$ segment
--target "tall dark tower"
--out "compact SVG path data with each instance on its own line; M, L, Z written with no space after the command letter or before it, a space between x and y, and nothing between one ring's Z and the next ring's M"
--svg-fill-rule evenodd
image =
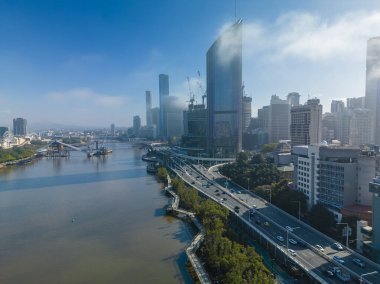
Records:
M23 118L17 118L13 119L13 132L15 136L25 136L26 134L27 120Z
M166 115L165 104L166 100L165 98L169 96L169 76L165 74L160 74L159 77L159 104L160 110L159 129L159 133L161 137L162 138L166 138L167 134L166 124Z
M151 93L148 89L146 92L146 125L148 126L152 126L152 112L151 110L152 108Z
M212 156L223 157L236 157L236 154L242 150L242 20L238 20L231 26L225 30L213 44L207 52L207 96L208 118L208 131L207 144L208 150Z

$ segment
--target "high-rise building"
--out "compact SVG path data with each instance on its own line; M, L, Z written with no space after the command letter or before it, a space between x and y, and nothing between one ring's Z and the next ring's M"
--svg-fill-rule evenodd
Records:
M250 126L252 113L251 106L252 102L252 98L251 97L243 96L242 115L242 119L243 133L248 132L248 130Z
M372 204L372 194L369 190L369 181L371 181L373 177L377 176L380 172L380 155L378 151L367 149L363 149L360 153L358 160L358 168L357 166L358 171L357 175L358 177L358 187L356 204L360 205L371 206Z
M331 105L331 113L342 113L344 110L344 102L340 100L332 100Z
M7 127L0 127L0 142L2 138L5 133L5 132L9 131L9 128Z
M317 144L321 142L322 138L322 106L319 99L309 99L305 105L301 106L295 106L291 108L291 119L290 130L291 142L292 146L297 145L304 145Z
M365 107L371 111L372 134L371 136L374 144L380 144L380 89L379 91L380 73L377 71L380 70L380 37L369 38L367 45L366 73L366 84L365 103Z
M288 94L287 97L288 105L289 103L290 107L298 106L299 105L300 95L300 94L296 92L292 92Z
M281 140L289 140L290 136L289 134L290 118L290 106L286 100L282 100L276 95L272 95L269 110L269 139L270 143L277 143Z
M27 132L26 131L27 124L27 120L23 118L17 118L13 119L13 134L16 136L25 136Z
M309 208L318 203L323 204L339 216L342 207L348 205L355 204L357 195L357 173L358 157L360 148L310 145L308 146L294 146L292 151L295 168L294 171L294 183L297 190L302 192L307 196Z
M365 97L360 97L356 98L348 98L346 99L347 103L347 109L364 108L365 106Z
M239 20L225 30L213 44L207 52L207 97L208 119L208 130L207 147L211 156L235 157L237 153L242 150L242 21Z
M152 121L152 112L151 110L152 108L151 93L148 89L146 92L146 124L147 126L151 126L153 124Z
M372 137L371 117L370 110L366 109L353 109L350 124L350 134L349 143L353 146L360 146L364 144L370 144L373 138Z
M163 121L167 123L164 125L165 133L165 138L171 138L175 137L178 142L183 133L183 111L184 109L177 96L166 96L164 101L165 115L165 120Z
M135 136L139 136L139 132L141 127L141 120L140 116L137 115L133 117L133 133Z
M159 107L156 107L151 109L152 119L152 124L156 126L157 131L158 131L159 123L160 111ZM159 134L158 132L157 135Z
M269 130L269 106L264 106L263 108L259 109L258 110L258 128L262 129L264 132L268 132Z
M204 104L194 105L190 104L188 110L183 112L184 130L184 134L182 138L182 146L188 148L193 148L206 149L207 143L206 144L207 132L207 110Z
M165 74L160 74L159 77L159 108L160 112L159 121L159 134L161 138L165 138L167 137L166 120L165 99L165 97L169 96L169 76Z
M110 127L111 132L111 136L115 136L115 125L113 122Z
M380 177L378 176L375 178L373 178L372 182L369 183L369 188L371 193L372 192L373 193L372 206L372 229L373 227L372 234L372 238L373 254L376 261L379 262L380 260Z
M337 117L335 114L329 113L325 113L323 114L322 123L322 140L326 141L331 144L332 140L337 139L337 129L336 131L337 125Z

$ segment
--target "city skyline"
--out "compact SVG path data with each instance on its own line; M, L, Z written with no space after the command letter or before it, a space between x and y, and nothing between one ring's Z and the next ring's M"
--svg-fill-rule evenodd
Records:
M201 101L196 81L201 80L204 87L206 80L206 53L208 48L221 31L234 21L234 1L204 3L200 1L168 1L158 4L151 1L128 1L116 2L111 6L104 1L78 4L74 1L57 2L39 1L32 4L25 1L3 1L0 5L1 36L3 40L0 46L0 125L9 126L15 117L25 117L32 128L34 124L46 122L83 126L107 126L111 123L121 126L132 126L132 116L139 115L145 125L145 90L152 90L152 107L158 106L158 74L169 74L171 95L178 96L183 102L188 100L187 76L194 91ZM300 92L302 105L310 97L318 97L327 111L331 101L352 97L361 97L365 95L365 85L366 45L369 38L379 36L377 28L380 24L380 5L369 1L351 1L339 2L323 1L304 3L298 1L255 3L237 0L237 15L243 18L243 79L247 96L252 97L253 115L257 115L257 109L269 104L271 94L276 94L283 100L289 92ZM187 20L191 14L195 20ZM163 16L170 12L171 17ZM199 69L201 77L196 76Z

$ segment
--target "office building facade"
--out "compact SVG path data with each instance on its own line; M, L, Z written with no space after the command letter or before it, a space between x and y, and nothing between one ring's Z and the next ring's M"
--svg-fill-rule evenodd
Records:
M288 94L287 97L288 105L289 103L290 107L299 106L300 102L299 103L300 99L300 94L296 92L292 92Z
M318 203L322 204L334 212L336 217L340 215L340 211L345 205L356 204L358 180L357 173L358 157L360 152L360 148L329 146L310 145L308 146L294 146L292 151L295 168L294 179L293 181L297 190L302 192L307 196L309 208Z
M291 145L304 145L317 144L322 141L322 106L319 102L319 99L309 99L305 105L301 106L296 106L291 108L291 122L290 127Z
M371 136L372 140L371 143L376 144L380 144L380 93L379 89L380 79L380 73L377 71L380 70L380 37L370 38L367 42L367 48L366 71L366 85L365 102L366 108L370 110L371 118Z
M152 121L152 110L151 112L152 106L152 102L151 93L148 89L146 92L146 126L152 126L153 122Z
M249 129L251 121L252 111L252 106L251 108L252 103L252 99L251 97L243 96L242 104L243 102L242 109L242 119L243 133L247 133Z
M211 156L230 157L235 157L237 153L242 150L242 22L240 19L224 31L208 50L206 58L207 64L207 97L208 119L208 129L207 148Z
M344 103L343 101L339 100L332 100L331 105L331 113L339 113L343 112L345 108Z
M167 135L167 128L166 130L167 121L165 105L165 98L169 96L169 76L166 74L159 74L159 115L159 133L161 138L166 139Z
M286 100L282 100L276 95L272 95L270 104L269 109L269 121L268 125L269 131L269 139L270 143L277 143L281 140L289 140L290 138L289 128L290 124L290 106Z
M13 132L14 136L25 136L27 132L27 120L23 118L17 118L13 119Z
M369 109L355 109L351 111L350 126L350 133L349 144L353 146L360 146L364 144L370 144L373 139L372 135L373 133L372 128L372 124L371 113Z
M139 134L141 126L141 120L140 116L137 115L133 117L133 133L137 138L139 135Z

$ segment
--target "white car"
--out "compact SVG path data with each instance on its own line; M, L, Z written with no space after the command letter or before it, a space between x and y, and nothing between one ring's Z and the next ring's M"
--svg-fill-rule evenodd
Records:
M285 229L291 232L293 232L293 229L289 226L284 227L287 228Z
M334 244L333 242L333 246L332 244L333 248L334 248L341 251L342 249L343 251L343 247L340 243L336 242Z
M298 254L292 249L288 249L288 251L292 256L296 256Z
M284 240L285 239L281 236L277 236L276 238L280 241L283 242Z
M314 246L319 250L323 252L324 250L325 249L321 246L317 244L317 245Z
M288 240L289 242L290 243L294 245L297 245L297 241L293 239L290 239Z

